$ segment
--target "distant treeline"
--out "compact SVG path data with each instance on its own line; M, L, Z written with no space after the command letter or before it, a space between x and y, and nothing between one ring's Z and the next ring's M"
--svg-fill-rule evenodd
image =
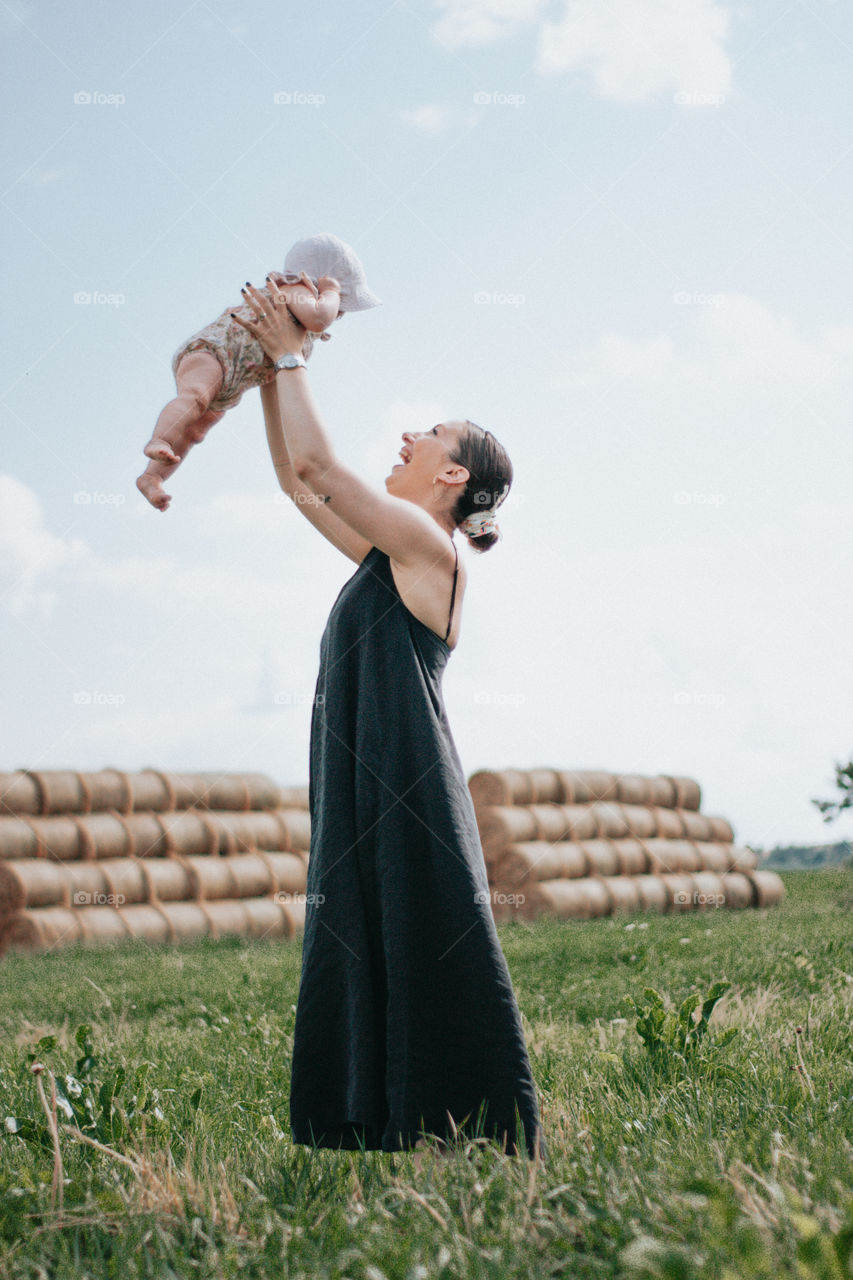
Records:
M757 848L760 859L759 865L763 867L789 869L814 869L822 867L838 866L853 860L853 846L848 840L832 844L807 846L777 846L768 852Z

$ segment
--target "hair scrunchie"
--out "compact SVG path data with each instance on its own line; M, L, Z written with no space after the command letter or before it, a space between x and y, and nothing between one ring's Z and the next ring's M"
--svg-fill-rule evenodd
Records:
M495 511L493 510L476 512L470 515L460 522L459 528L468 536L478 537L486 533L496 533L499 539L501 536L499 527L495 518Z

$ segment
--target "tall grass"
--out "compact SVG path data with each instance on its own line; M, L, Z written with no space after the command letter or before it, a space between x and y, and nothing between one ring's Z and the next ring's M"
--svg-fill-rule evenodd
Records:
M499 930L522 1010L551 1155L546 1165L505 1157L491 1144L473 1142L447 1160L429 1154L417 1171L408 1154L316 1152L291 1144L288 1123L288 1080L300 962L300 943L200 942L174 949L138 945L2 958L0 966L0 1275L20 1277L348 1277L352 1280L431 1280L435 1277L784 1277L837 1279L850 1275L853 1252L853 949L853 869L783 873L788 898L774 909L504 925Z

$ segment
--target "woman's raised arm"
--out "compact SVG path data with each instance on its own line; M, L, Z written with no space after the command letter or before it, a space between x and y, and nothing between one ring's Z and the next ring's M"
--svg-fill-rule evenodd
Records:
M336 457L311 391L305 367L281 370L276 378L280 417L286 440L285 448L296 477L356 534L403 566L429 568L444 556L451 556L451 540L430 515L416 504L371 487ZM305 331L288 313L286 307L275 307L250 284L245 295L260 317L254 323L240 318L239 322L255 336L273 361L287 353L300 354Z
M290 497L301 514L338 549L359 565L371 547L369 541L358 534L338 516L298 477L289 458L282 428L276 381L260 387L267 438L274 467L280 487Z

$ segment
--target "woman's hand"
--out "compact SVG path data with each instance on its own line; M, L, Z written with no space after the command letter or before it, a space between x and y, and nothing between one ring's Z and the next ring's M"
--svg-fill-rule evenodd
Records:
M273 362L286 353L301 354L306 332L305 328L299 323L288 309L286 295L273 280L269 281L270 298L266 297L249 283L241 291L247 306L253 309L255 317L254 321L245 320L232 311L231 317L255 337Z

